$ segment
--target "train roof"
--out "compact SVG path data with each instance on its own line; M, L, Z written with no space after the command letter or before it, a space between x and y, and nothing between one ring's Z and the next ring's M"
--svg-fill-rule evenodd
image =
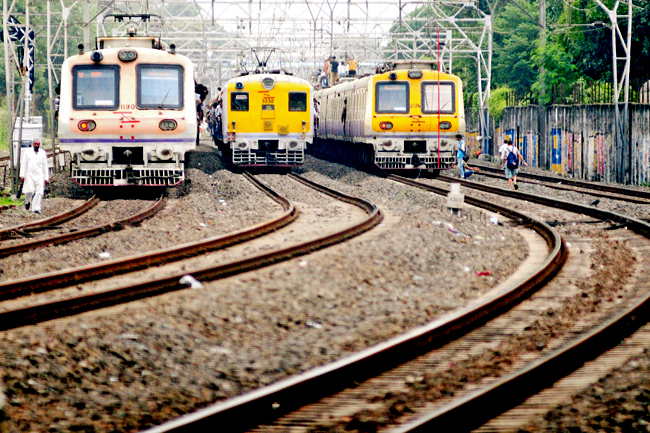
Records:
M256 82L260 82L266 78L272 78L276 82L288 82L308 84L311 85L307 80L291 75L280 73L261 73L257 74L252 74L236 77L229 80L226 84L238 82L245 83Z
M96 40L96 45L97 49L120 48L128 47L137 48L162 49L162 45L159 37L149 36L122 36L118 37L98 37Z

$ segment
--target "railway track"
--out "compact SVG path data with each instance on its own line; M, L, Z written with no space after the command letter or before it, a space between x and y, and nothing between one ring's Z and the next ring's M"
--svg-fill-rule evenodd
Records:
M314 419L313 412L306 414L302 411L291 415L292 411L365 380L456 338L460 335L482 325L487 319L507 309L519 299L527 297L559 269L566 258L566 252L556 231L544 223L504 207L486 201L469 199L472 203L503 214L530 226L542 236L546 243L540 246L544 253L544 259L534 265L530 273L479 304L466 307L428 325L328 365L314 369L236 398L215 405L146 431L153 433L172 431L195 431L219 426L228 431L243 431L259 426L259 431L290 431L289 425L297 431L306 431L305 427ZM274 420L283 415L288 415L273 427L260 427L264 423ZM443 188L426 187L439 193L447 193ZM324 407L319 407L314 410L319 413Z
M365 419L350 411L350 407L361 409L374 406L380 398L377 390L394 389L396 394L387 393L392 399L386 418L396 418L411 411L408 403L400 399L399 391L406 383L416 387L425 382L426 371L438 366L441 377L449 377L440 366L458 358L444 358L478 344L483 344L492 337L509 332L501 317L480 328L488 315L499 314L511 306L501 302L494 310L482 311L481 306L472 311L473 317L455 317L435 324L433 334L414 336L415 331L345 359L205 409L151 429L147 432L188 431L218 426L233 431L307 431L310 427L320 431L341 431L364 427L372 430L380 425L375 420L381 416L373 412ZM584 325L574 334L570 332L561 339L543 341L533 352L552 347L532 363L521 362L504 380L494 379L457 399L417 417L396 431L429 431L439 427L443 431L466 431L479 427L485 422L528 396L523 390L534 392L545 387L600 353L608 345L614 345L640 322L635 318L647 308L642 282L635 289L636 294L625 307L603 312L597 325ZM584 214L604 221L601 228L608 229L613 221L627 225L631 230L620 230L639 251L649 247L650 226L642 221L589 207L525 194L525 200ZM535 284L535 288L524 289L525 294L514 294L522 288L509 287L507 291L513 305L543 285L566 258L559 240L544 264L554 263L553 269L528 279L526 284ZM504 213L532 225L539 223L496 205L493 200L483 201L467 196L466 201L473 205L484 204L487 209ZM445 189L391 176L392 180L439 193L446 193ZM521 324L530 319L530 310L524 308L512 313L511 322ZM565 295L562 282L555 284L555 291L541 296L553 299ZM436 351L432 358L420 354L447 344L446 350ZM560 236L549 228L544 237L547 241ZM462 343L453 341L455 337L473 331ZM516 192L502 190L501 195L515 197ZM338 430L327 423L313 422L327 418L330 424L338 424ZM453 395L461 392L452 386L447 392ZM369 395L359 389L367 384L370 389ZM585 264L579 261L572 266L577 270ZM607 315L617 316L613 321L604 320ZM487 375L479 378L479 382L490 379ZM407 362L394 370L385 370ZM350 390L334 395L349 386ZM607 344L593 343L607 340ZM468 381L460 377L458 383ZM475 183L464 182L467 187ZM478 186L487 191L488 187Z
M95 226L37 239L27 241L10 245L0 246L0 258L50 245L57 245L67 243L75 240L99 235L107 232L120 230L127 226L136 224L153 215L163 208L165 202L162 197L143 210L131 216ZM18 230L10 228L7 234L14 233L16 234L25 233L30 229L41 229L45 226L41 225L36 226L22 227Z
M25 280L8 282L0 286L0 299L6 300L30 293L42 292L57 287L69 287L75 281L95 279L97 275L106 276L146 267L154 263L170 261L196 255L206 251L245 241L277 229L295 219L299 213L287 199L281 197L250 175L246 176L287 207L284 215L271 221L227 235L204 241L141 256L127 258L93 266L89 266ZM73 297L65 300L0 312L0 329L10 329L148 297L189 287L182 281L188 272L177 271L172 275L89 295ZM382 216L374 205L365 200L342 194L304 179L293 174L291 178L323 193L360 208L368 215L361 221L346 228L325 236L274 251L203 268L191 273L194 278L201 281L208 281L255 269L312 252L345 240L365 232L381 222Z
M566 178L561 178L530 173L525 172L520 170L518 176L518 182L530 183L554 189L568 191L575 191L592 195L611 199L643 204L650 204L650 191L639 190L611 185L606 185L596 182L590 182ZM479 174L487 177L504 179L503 170L495 166L473 163L473 165L479 167L481 171Z
M648 275L644 271L647 267L645 252L650 247L649 234L650 226L644 222L612 213L603 213L595 208L524 194L522 198L546 205L550 204L568 210L604 220L624 222L629 230L619 228L617 236L633 248L641 259L632 282L626 290L632 294L619 305L604 310L597 321L577 324L568 334L552 344L548 352L502 377L456 398L439 405L409 423L390 431L401 432L413 432L442 430L467 431L477 429L481 431L515 431L533 418L553 408L558 401L558 392L566 397L579 392L591 380L597 380L599 376L593 377L593 368L582 373L582 380L574 378L566 381L559 387L560 391L546 391L545 398L531 398L531 402L509 412L507 416L489 421L544 389L552 387L554 383L618 344L646 321L642 318L649 308L650 296L647 290ZM535 307L529 307L521 318L511 318L509 324L523 320ZM482 186L463 181L464 186L485 190ZM563 296L561 291L546 297L558 299ZM571 281L568 277L563 287L571 286ZM580 274L579 266L573 271L573 275ZM503 323L493 326L506 328ZM511 194L509 190L504 190L505 195Z
M56 226L79 216L94 207L99 203L99 199L94 196L74 208L53 216L30 222L10 227L4 229L0 229L0 240L2 240L13 236L22 231L23 232L33 231L49 227Z

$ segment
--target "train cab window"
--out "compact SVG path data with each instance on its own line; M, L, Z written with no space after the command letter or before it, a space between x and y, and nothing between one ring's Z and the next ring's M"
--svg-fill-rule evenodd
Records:
M423 113L446 113L450 114L455 112L455 86L453 82L424 82L422 85L422 108Z
M409 113L409 84L406 82L378 82L376 85L376 90L375 111L378 113Z
M72 68L73 84L73 108L82 110L86 109L101 110L114 110L118 108L119 104L119 76L120 70L118 65L79 65Z
M141 109L183 109L183 83L184 71L182 66L178 65L163 65L141 64L137 66L137 106Z
M289 92L289 111L298 111L303 112L307 111L307 92Z
M248 92L231 92L230 97L231 107L231 111L249 111L249 97Z

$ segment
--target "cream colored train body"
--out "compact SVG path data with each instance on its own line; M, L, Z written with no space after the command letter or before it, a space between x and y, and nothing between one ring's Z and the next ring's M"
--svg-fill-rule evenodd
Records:
M457 134L465 134L465 123L462 82L458 76L427 69L423 65L409 64L407 68L390 71L346 82L315 92L319 112L313 153L340 154L373 164L382 169L423 169L436 170L448 168L456 164Z
M313 90L311 84L306 80L282 73L262 73L236 77L227 82L222 93L221 137L216 141L223 154L236 165L245 166L274 166L287 167L303 164L307 144L313 141Z
M83 187L134 185L158 186L177 185L185 179L184 165L186 153L196 148L197 124L193 63L186 57L162 50L159 38L131 36L97 39L97 50L76 55L66 59L62 67L58 121L58 136L61 150L70 152L72 159L72 179Z

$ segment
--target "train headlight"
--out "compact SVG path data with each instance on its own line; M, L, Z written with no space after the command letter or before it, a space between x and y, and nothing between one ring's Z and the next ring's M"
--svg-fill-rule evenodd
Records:
M390 130L394 127L393 126L392 122L380 122L379 126L381 130Z
M169 119L162 119L159 124L159 128L164 131L168 131L175 130L177 127L177 123L175 120Z
M451 129L452 125L451 122L445 121L439 123L439 129L443 130L447 130Z
M298 147L298 142L296 141L290 141L289 143L289 147L291 148L295 148Z
M262 80L262 87L266 90L272 90L274 86L275 82L274 82L273 78L267 77Z
M172 158L173 154L172 150L168 148L164 148L160 149L157 149L156 152L158 159L163 160L168 160Z
M384 149L389 150L393 147L393 142L390 140L383 142L382 145Z
M397 74L395 72L391 72L389 75L389 79L392 80L396 80L397 78Z
M137 52L134 50L120 50L118 54L118 58L123 62L130 62L136 60L138 56Z
M83 120L78 123L78 127L80 131L88 132L93 131L96 127L96 123L92 120Z
M240 142L239 144L238 142L238 147L243 150L247 148L247 146L248 146L246 142Z
M421 70L418 69L408 70L408 77L411 79L418 79L422 78L423 74Z
M92 61L97 63L103 60L103 56L101 52L97 51L94 51L91 55L90 57Z
M93 161L97 160L100 156L99 150L95 148L91 147L84 147L81 152L81 156L83 160L88 161Z

